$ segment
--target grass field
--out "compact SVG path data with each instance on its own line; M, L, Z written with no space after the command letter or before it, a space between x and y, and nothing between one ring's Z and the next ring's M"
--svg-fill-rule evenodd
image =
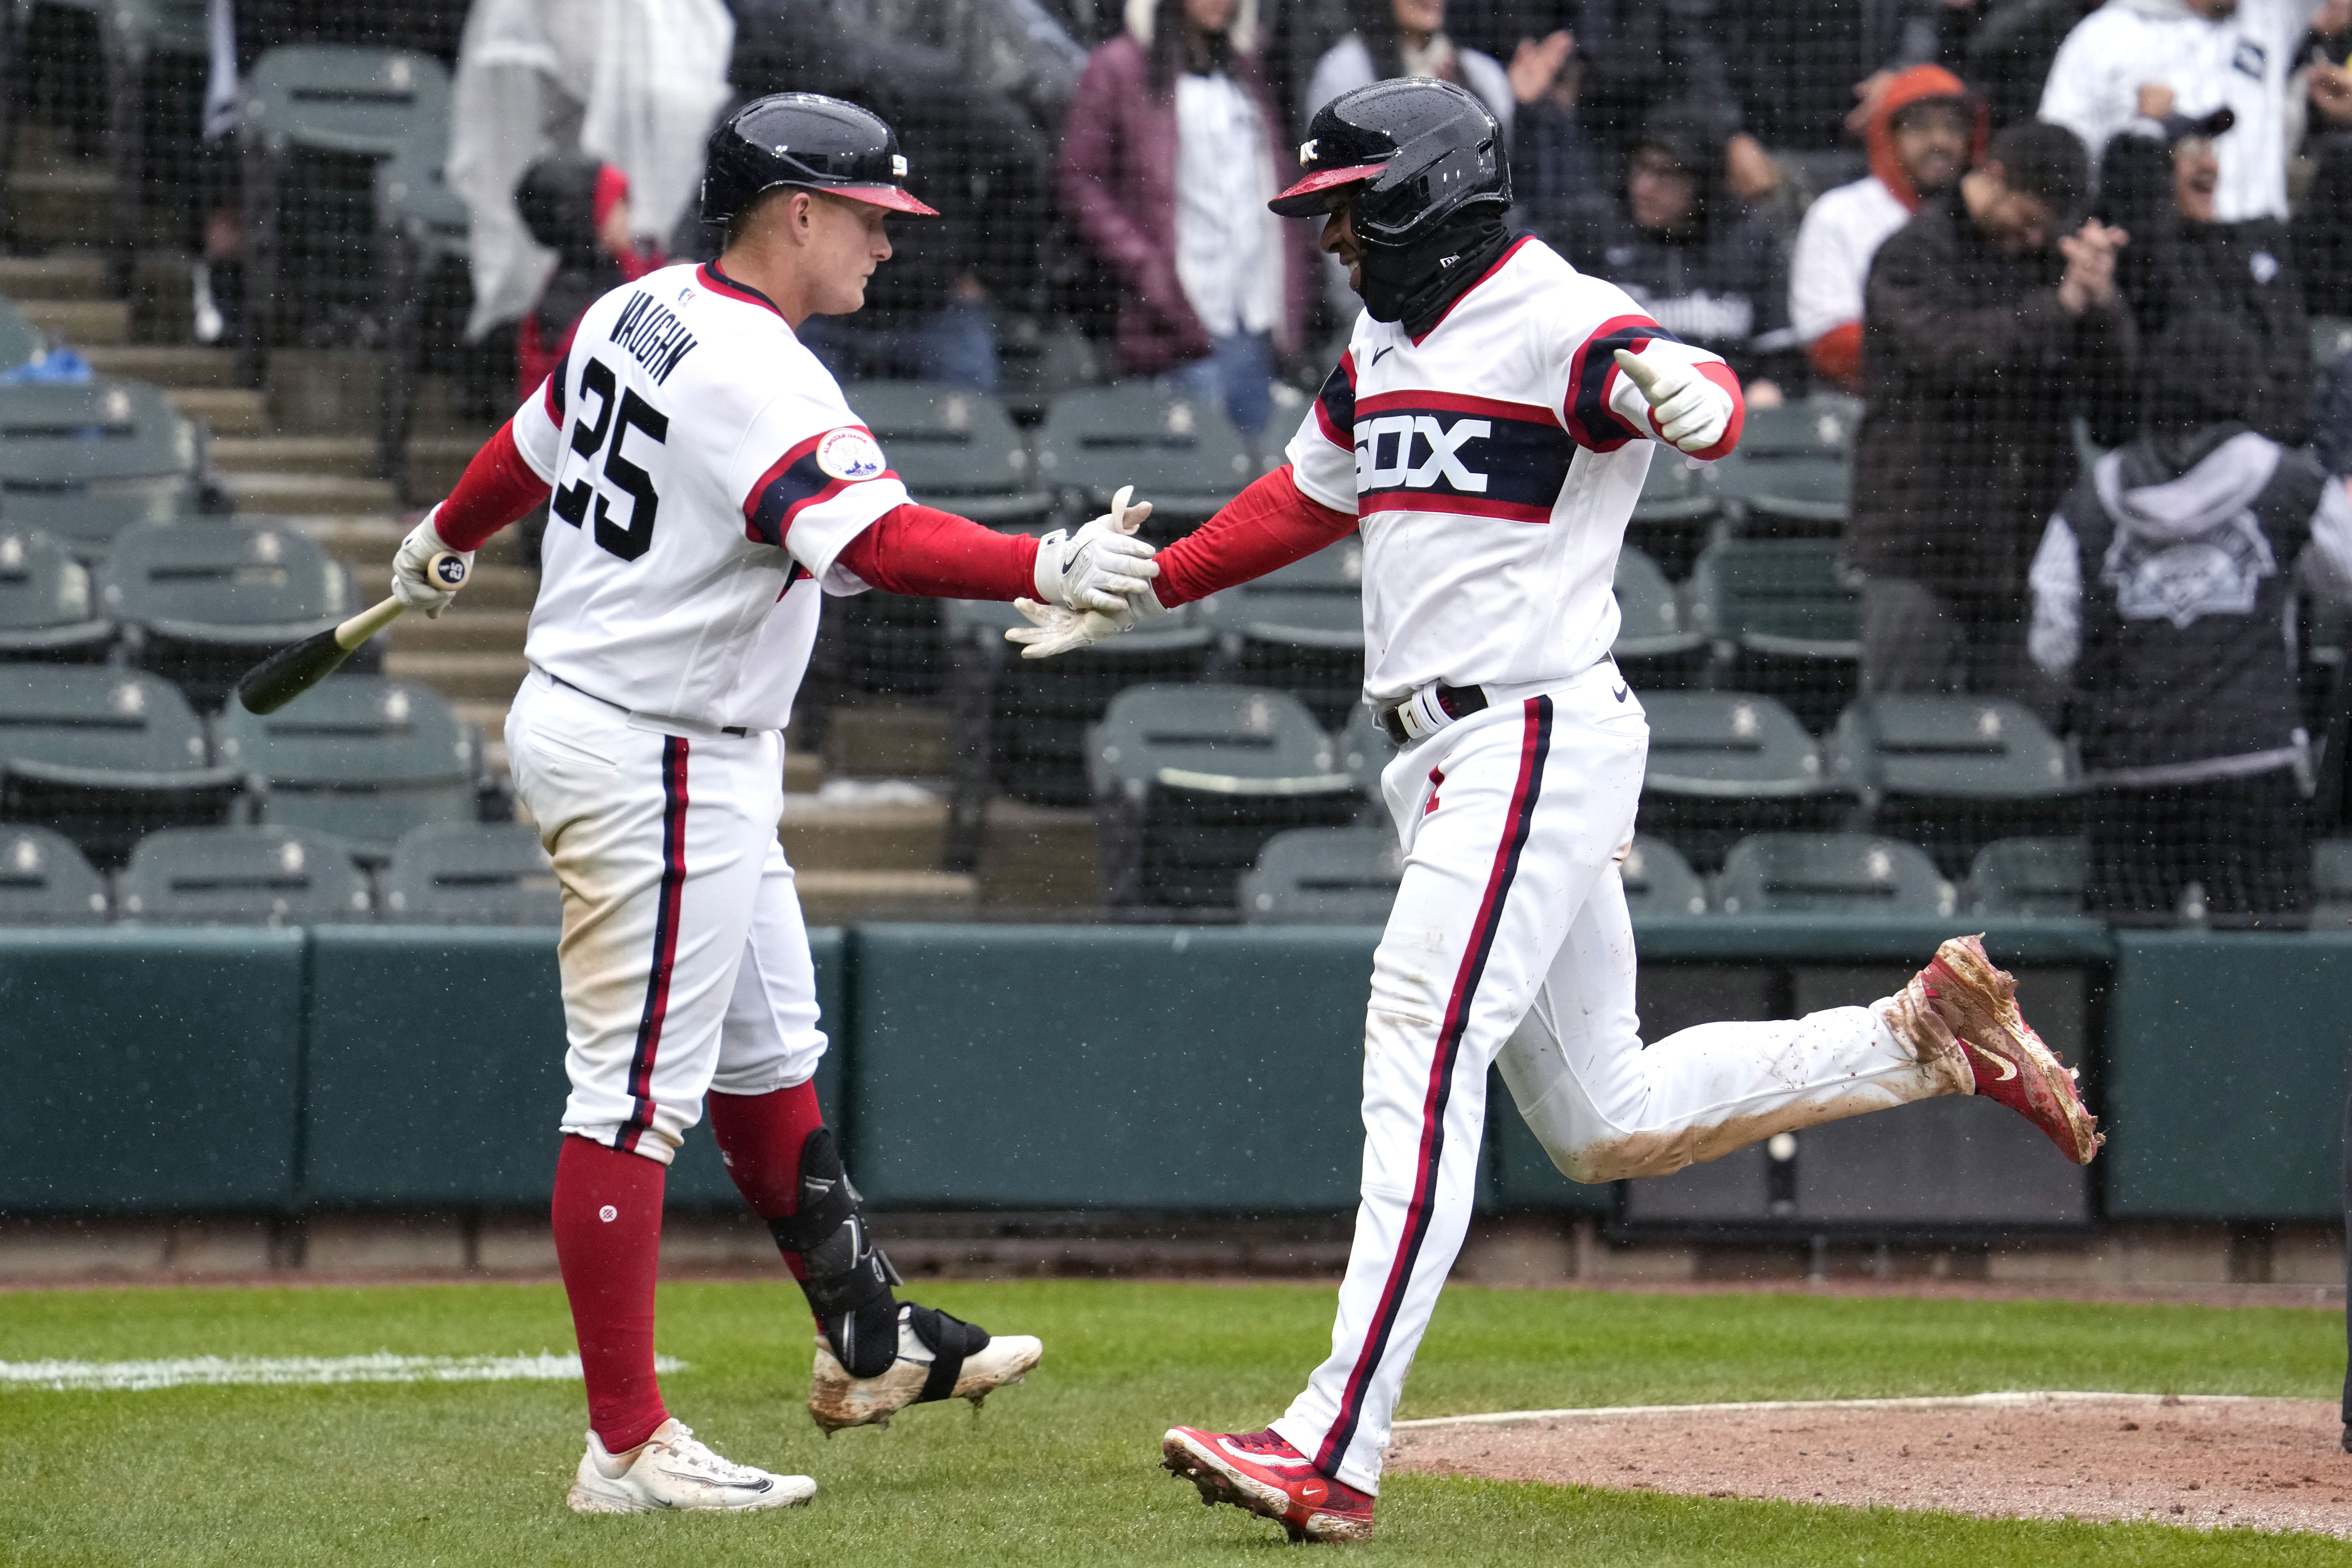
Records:
M992 1327L1045 1338L1044 1366L975 1416L961 1403L910 1411L891 1429L822 1438L806 1416L807 1321L789 1286L683 1283L662 1290L662 1352L691 1364L664 1380L671 1409L731 1458L815 1476L822 1490L811 1508L736 1517L574 1518L562 1505L584 1426L578 1389L562 1383L194 1388L131 1393L0 1390L0 1563L54 1564L679 1564L1250 1563L1288 1550L1275 1525L1197 1503L1192 1489L1157 1469L1157 1436L1172 1421L1255 1428L1277 1413L1328 1342L1329 1288L1053 1283L927 1285L919 1298ZM2319 1310L1757 1296L1685 1297L1455 1289L1445 1295L1409 1388L1405 1415L1607 1404L1915 1394L2045 1387L2333 1397L2342 1374L2342 1315ZM2031 1524L1398 1476L1383 1490L1378 1542L1368 1547L1296 1549L1395 1563L1635 1564L2158 1564L2352 1563L2352 1546L2310 1537L2053 1522ZM572 1348L562 1293L551 1285L69 1291L0 1294L0 1360L531 1352Z

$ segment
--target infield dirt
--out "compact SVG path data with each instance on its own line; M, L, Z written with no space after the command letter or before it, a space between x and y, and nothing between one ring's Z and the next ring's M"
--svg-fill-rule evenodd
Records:
M1390 1456L1391 1469L1723 1498L1776 1499L1805 1503L1940 1510L1988 1517L2137 1521L2207 1528L2232 1526L2352 1537L2352 1456L2339 1447L2339 1410L2331 1401L2137 1394L2040 1394L1577 1412L1508 1423L1436 1422L1399 1428Z

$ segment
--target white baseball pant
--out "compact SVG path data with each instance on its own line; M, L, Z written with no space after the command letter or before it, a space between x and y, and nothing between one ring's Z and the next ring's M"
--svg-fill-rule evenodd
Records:
M514 700L506 727L514 784L552 858L563 897L560 954L571 1089L560 1130L668 1164L685 1131L699 1120L707 1090L754 1096L808 1080L828 1044L818 1025L814 968L793 878L777 837L782 802L782 737L773 731L740 734L631 714L533 670Z
M1619 867L1632 837L1648 739L1645 717L1611 662L1546 690L1488 688L1494 705L1404 748L1383 773L1383 792L1406 852L1402 884L1377 953L1365 1029L1361 1198L1329 1356L1274 1428L1328 1476L1375 1491L1401 1387L1471 1217L1490 1065L1496 1063L1521 1112L1563 1173L1584 1183L1669 1173L1771 1134L1966 1088L1945 1068L1920 1065L1870 1006L1834 1008L1796 1021L1707 1024L1643 1046L1634 1008L1635 949Z

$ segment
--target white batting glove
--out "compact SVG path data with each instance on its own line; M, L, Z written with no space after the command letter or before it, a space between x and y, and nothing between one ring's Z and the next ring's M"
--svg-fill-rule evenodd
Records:
M454 599L456 591L435 584L426 575L425 567L434 557L452 549L439 535L434 524L440 508L436 506L404 540L394 557L391 592L409 610L421 610L429 618L436 618ZM459 552L470 573L475 552Z
M1728 391L1700 374L1699 365L1717 362L1717 356L1654 338L1638 355L1620 348L1613 355L1628 384L1612 391L1611 406L1639 426L1655 430L1660 438L1689 456L1703 452L1723 439L1736 407Z
M1159 571L1151 546L1133 535L1153 510L1150 502L1129 506L1132 485L1118 489L1110 510L1086 524L1073 536L1057 530L1040 538L1034 579L1041 601L1072 609L1116 615L1129 595L1147 594Z
M1015 607L1033 623L1031 626L1009 628L1004 634L1007 640L1023 646L1024 659L1042 659L1086 647L1168 614L1148 584L1141 595L1119 599L1118 608L1108 613L1097 610L1080 611L1026 599L1014 600Z

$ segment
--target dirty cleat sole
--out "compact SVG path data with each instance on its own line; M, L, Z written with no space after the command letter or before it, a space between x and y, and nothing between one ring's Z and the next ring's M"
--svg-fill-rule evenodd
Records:
M2081 1101L2074 1071L2066 1068L2023 1018L2015 1003L2015 978L1991 963L1978 935L1948 939L1917 978L1936 1013L1951 1027L1975 1075L1975 1091L2016 1110L2037 1127L2074 1163L2088 1165L2105 1142L2095 1117Z
M887 1426L891 1417L909 1405L955 1398L970 1400L976 1409L997 1388L1022 1382L1042 1359L1042 1342L1027 1335L989 1335L979 1348L961 1352L937 1350L924 1336L925 1328L940 1336L961 1335L968 1343L972 1326L910 1304L901 1304L898 1354L890 1366L871 1378L856 1378L839 1360L824 1336L818 1335L808 1410L825 1434L865 1424Z

